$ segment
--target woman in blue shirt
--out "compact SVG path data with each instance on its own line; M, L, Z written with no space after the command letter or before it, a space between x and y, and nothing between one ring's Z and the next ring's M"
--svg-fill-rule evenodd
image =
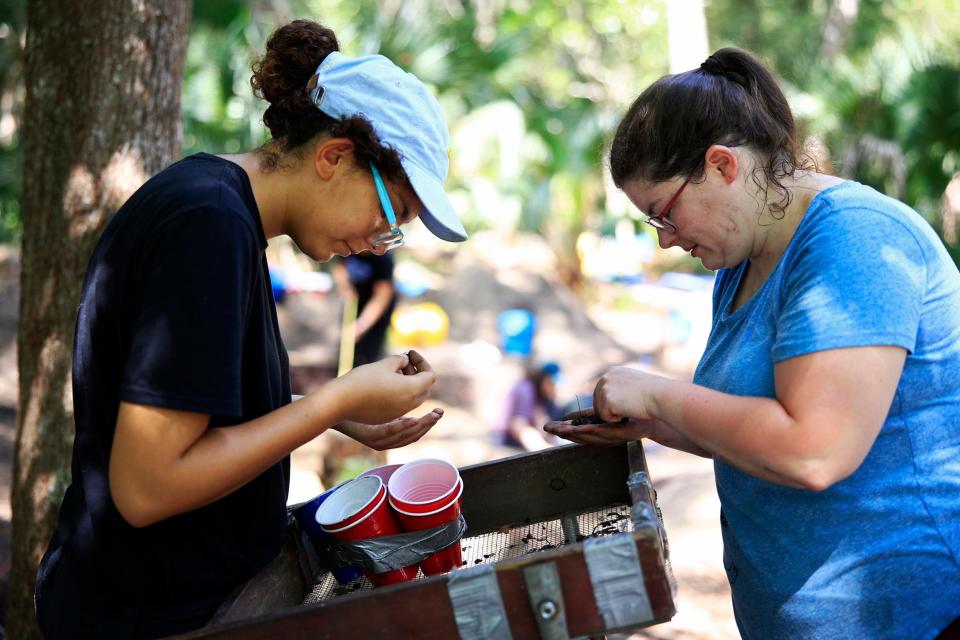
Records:
M596 385L594 407L605 425L550 424L546 430L580 443L612 442L646 437L665 445L714 459L726 566L739 631L747 639L935 638L960 614L960 275L935 233L916 211L865 186L825 174L801 159L791 110L770 72L743 50L721 49L694 70L661 78L638 97L620 124L609 155L613 180L657 229L661 247L679 246L716 271L711 336L691 384L621 367L608 371Z

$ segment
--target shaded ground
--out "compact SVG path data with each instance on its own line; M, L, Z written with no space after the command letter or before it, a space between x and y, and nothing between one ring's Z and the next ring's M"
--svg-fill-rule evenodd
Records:
M364 468L380 462L400 462L423 457L442 457L460 466L500 458L516 452L491 443L488 434L507 389L522 373L522 361L499 354L496 314L508 308L527 308L537 313L536 356L559 362L565 375L559 389L561 399L591 391L591 380L608 366L630 362L670 368L673 375L688 376L689 359L671 357L657 328L657 311L614 312L602 294L594 305L585 305L567 289L552 281L550 274L555 272L552 255L539 238L521 239L506 245L501 239L478 235L455 253L426 254L416 247L418 258L422 255L436 285L424 295L404 303L434 301L450 315L450 338L441 345L416 347L427 356L440 377L424 412L437 405L445 409L445 417L420 443L376 457L347 441L325 436L295 452L291 503L310 498L349 466ZM728 588L722 567L717 501L710 461L646 444L648 464L664 517L678 589L677 614L672 621L638 633L615 638L701 639L722 640L739 638L733 621ZM335 295L292 294L279 308L282 332L291 358L295 392L305 393L335 374L341 309ZM16 393L16 255L0 254L0 577L0 595L9 565L9 501ZM392 351L400 352L412 345L392 345Z

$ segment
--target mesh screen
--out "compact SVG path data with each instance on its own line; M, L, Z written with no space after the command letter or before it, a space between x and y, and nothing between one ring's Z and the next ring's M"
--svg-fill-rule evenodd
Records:
M495 563L502 560L539 552L573 542L579 542L587 538L632 531L629 505L619 505L565 518L515 527L503 532L495 532L472 537L466 537L461 540L464 567L484 563ZM373 589L372 585L367 578L362 577L346 585L339 585L330 573L324 572L304 600L305 604L362 590ZM420 571L418 579L425 577Z

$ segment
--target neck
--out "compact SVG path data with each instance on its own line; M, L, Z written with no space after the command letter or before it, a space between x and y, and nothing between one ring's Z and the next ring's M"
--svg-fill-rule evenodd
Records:
M785 251L813 198L821 191L839 179L812 172L798 172L796 176L782 182L791 196L790 203L782 212L773 210L768 203L760 223L766 225L767 232L763 236L759 247L750 257L751 266L757 276L767 277Z
M287 183L294 179L295 173L285 173L280 167L267 172L261 169L260 156L256 151L237 154L223 154L221 157L239 165L248 176L266 237L270 239L285 232L290 212L289 193L296 193L296 189L290 189Z

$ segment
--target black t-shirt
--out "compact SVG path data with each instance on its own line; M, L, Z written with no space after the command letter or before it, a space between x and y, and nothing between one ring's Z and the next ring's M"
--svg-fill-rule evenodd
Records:
M351 284L357 292L358 313L363 311L373 295L375 284L380 281L393 282L394 261L390 252L379 256L370 252L347 256L344 260ZM396 302L396 296L392 295L391 299L386 309L368 330L356 341L353 363L354 367L373 362L382 358L386 334Z
M94 251L87 269L77 321L73 368L76 437L73 450L72 479L61 506L59 524L46 559L57 556L73 582L84 587L77 595L77 607L87 602L106 609L165 607L220 600L274 557L280 549L286 525L286 501L289 479L289 457L229 495L211 504L140 529L130 526L120 515L111 498L108 481L109 458L120 401L211 414L210 427L229 427L264 415L291 401L287 354L281 341L264 252L267 243L249 181L241 167L212 155L198 154L177 162L149 180L128 200L107 226Z
M362 309L373 295L374 284L379 281L393 282L394 261L390 252L381 255L366 252L347 256L343 259L346 267L350 282L357 294L358 309Z

